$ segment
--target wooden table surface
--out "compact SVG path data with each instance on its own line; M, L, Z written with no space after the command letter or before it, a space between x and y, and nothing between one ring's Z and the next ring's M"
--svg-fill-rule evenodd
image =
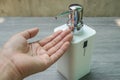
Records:
M120 17L85 17L84 20L84 24L86 24L95 29L97 33L94 48L94 52L92 56L91 65L91 72L87 75L80 79L81 80L120 80L120 21ZM11 36L16 33L33 27L39 27L40 29L40 31L36 37L28 41L33 41L44 38L46 36L50 35L53 31L53 29L57 26L59 26L65 23L67 19L65 18L60 18L57 20L56 20L52 17L0 17L0 46L2 46L10 37ZM56 65L57 64L54 64L48 69L46 71L35 74L24 79L25 80L66 80L57 72ZM119 24L117 24L118 22Z

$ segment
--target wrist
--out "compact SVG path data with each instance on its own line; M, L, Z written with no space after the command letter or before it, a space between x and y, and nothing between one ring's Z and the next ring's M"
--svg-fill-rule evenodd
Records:
M13 63L8 59L2 55L0 53L0 80L22 80L20 75Z

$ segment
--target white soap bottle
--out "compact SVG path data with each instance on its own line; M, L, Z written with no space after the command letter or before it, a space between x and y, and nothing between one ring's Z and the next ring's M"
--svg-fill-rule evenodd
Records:
M68 23L58 27L53 30L55 31L60 30L64 30L68 28L72 25L72 26L74 25L73 39L71 43L71 45L67 52L57 61L57 68L58 72L68 80L78 80L82 77L90 72L90 65L92 53L93 47L94 38L96 33L97 32L88 26L84 24L83 25L82 19L83 9L81 5L77 4L71 4L69 7L70 10L69 19Z

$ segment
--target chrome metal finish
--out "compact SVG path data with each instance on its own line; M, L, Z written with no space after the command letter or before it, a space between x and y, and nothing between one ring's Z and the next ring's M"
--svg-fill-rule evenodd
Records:
M69 12L69 18L68 23L67 21L68 26L74 26L74 30L78 30L77 31L81 29L83 26L83 20L82 22L83 14L83 7L81 5L77 4L72 4L69 6L69 10L70 14Z
M73 31L75 32L80 30L83 26L83 20L82 22L83 16L83 7L81 5L77 4L71 4L70 6L69 4L69 8L68 6L69 10L62 13L61 13L55 17L57 19L58 16L61 16L68 15L68 19L69 18L67 22L67 25L70 27L74 27L74 30Z

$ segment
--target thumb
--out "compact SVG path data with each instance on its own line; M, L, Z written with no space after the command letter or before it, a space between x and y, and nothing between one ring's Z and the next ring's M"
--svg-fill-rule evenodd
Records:
M39 31L39 29L37 28L31 28L33 29L29 29L19 33L17 33L26 39L29 39L35 36Z

